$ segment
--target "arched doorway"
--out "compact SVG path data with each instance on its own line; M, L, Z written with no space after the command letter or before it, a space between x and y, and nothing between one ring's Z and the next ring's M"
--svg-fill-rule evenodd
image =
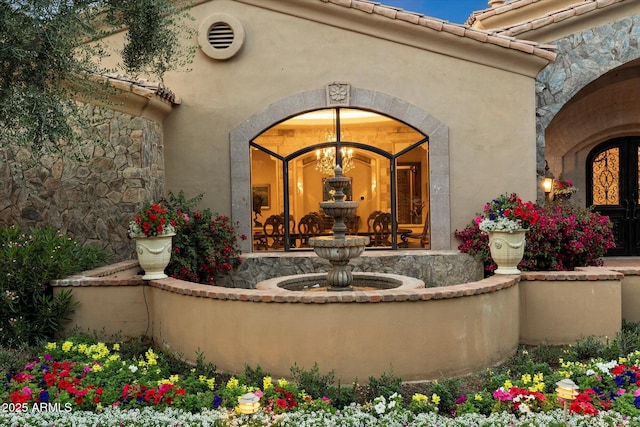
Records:
M429 154L428 137L409 126L388 116L359 109L335 107L318 110L297 115L272 126L251 141L251 169L252 203L254 214L252 229L253 250L290 250L309 249L308 237L331 234L332 219L323 214L319 206L320 202L330 200L332 196L325 182L337 163L342 163L344 174L352 180L346 192L348 199L359 201L357 214L347 222L348 234L370 235L373 247L388 248L407 247L410 243L407 237L419 230L429 233ZM374 234L376 220L390 217L388 233Z
M619 256L635 256L640 255L640 184L639 180L640 158L640 136L627 136L613 139L603 143L591 150L587 159L587 205L592 206L598 212L609 217L613 225L615 248L609 250L608 255Z

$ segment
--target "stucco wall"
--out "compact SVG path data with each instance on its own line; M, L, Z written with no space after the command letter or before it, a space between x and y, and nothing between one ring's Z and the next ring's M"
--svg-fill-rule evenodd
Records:
M322 370L335 369L336 377L346 384L356 377L363 383L370 375L378 376L390 368L405 380L436 378L470 373L500 362L515 352L518 344L571 344L584 337L595 336L603 340L612 339L620 332L622 321L638 319L639 269L622 267L589 267L570 272L528 272L518 276L496 275L485 279L453 286L352 292L298 292L281 289L241 289L202 285L169 278L157 281L142 281L136 261L129 261L54 282L55 292L72 287L74 297L80 304L69 326L124 336L147 334L165 350L178 352L191 361L199 351L223 372L242 373L246 364L257 365L276 376L287 377L293 364L309 368L317 362Z
M240 21L245 30L245 43L237 55L225 61L213 60L198 50L190 71L167 74L165 82L182 100L182 106L165 119L165 143L167 190L184 190L189 196L205 192L204 205L221 214L231 214L231 187L234 183L235 165L230 162L230 132L267 107L284 99L295 99L296 95L322 90L332 81L348 82L354 90L378 92L416 107L420 112L433 117L449 129L448 162L450 192L444 200L432 201L432 211L438 211L438 205L449 204L450 228L444 249L456 248L453 230L463 228L488 200L503 192L517 192L525 199L536 199L534 81L521 71L531 55L469 40L461 52L457 35L446 41L435 31L323 2L307 2L318 9L305 14L303 2L279 2L295 11L283 13L238 1L220 0L200 4L191 9L194 30L212 13L228 13ZM259 121L248 126L253 132L246 138L252 138L275 123ZM429 48L430 43L439 47L450 45L451 55L436 53ZM303 112L309 107L301 100L296 111ZM248 189L246 197L232 202L250 204ZM389 113L401 118L403 110ZM340 27L351 19L350 28ZM482 65L494 61L496 66Z

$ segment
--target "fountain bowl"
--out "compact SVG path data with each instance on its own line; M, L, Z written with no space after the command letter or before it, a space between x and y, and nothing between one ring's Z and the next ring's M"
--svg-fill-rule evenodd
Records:
M367 291L373 291L377 292L418 289L425 288L425 284L422 280L411 277L393 274L381 273L370 273L358 272L353 274L352 292ZM267 290L281 290L299 292L320 291L333 292L327 282L327 274L309 273L311 274L304 274L279 277L265 280L257 283L256 289ZM335 291L342 293L345 291L339 290Z

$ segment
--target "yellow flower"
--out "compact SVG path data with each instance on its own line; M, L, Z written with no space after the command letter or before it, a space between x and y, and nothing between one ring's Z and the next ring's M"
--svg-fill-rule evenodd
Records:
M538 383L543 381L544 379L544 374L542 373L535 373L533 379L534 383Z
M441 399L438 395L434 393L431 398L431 399L436 406L439 405Z
M118 343L114 343L112 349L115 351L120 351L120 344Z
M79 353L84 354L86 353L87 349L87 345L85 344L79 344L77 350Z
M412 401L419 402L428 402L429 399L428 398L426 395L418 393L414 393L412 397Z
M522 381L524 385L526 385L532 381L531 375L529 374L523 374L521 378Z
M621 364L625 364L627 362L627 358L623 357L620 357L619 360L619 362L617 363Z
M55 342L48 342L46 346L46 349L49 350L53 350L57 348L57 343Z
M510 390L513 386L512 382L511 381L507 379L505 381L503 386L504 390Z
M62 345L61 347L64 352L68 352L72 349L73 345L73 343L69 341L65 341Z
M539 392L543 392L545 387L545 383L543 382L539 382L530 387L529 388L530 391L534 392L538 391Z
M234 388L239 386L239 380L234 377L233 377L227 382L226 387L229 388Z
M153 351L153 349L149 349L145 354L145 356L147 360L148 365L157 365L157 356Z
M207 376L203 375L199 375L198 379L200 383L201 382L206 382L207 380Z
M272 377L268 376L267 376L263 378L263 390L267 390L268 388L273 387L272 381Z
M102 370L102 366L98 364L94 364L92 367L92 369L94 372L98 372Z
M289 384L287 380L282 378L278 379L277 384L279 387L285 387Z
M476 393L474 396L474 400L478 401L482 401L483 399L481 394Z
M214 390L215 386L215 378L211 378L206 380L208 388L211 390Z

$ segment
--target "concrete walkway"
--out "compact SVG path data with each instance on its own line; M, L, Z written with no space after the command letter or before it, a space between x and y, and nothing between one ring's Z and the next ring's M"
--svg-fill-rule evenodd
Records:
M615 266L619 267L621 266L636 267L640 267L640 257L604 257L604 266Z

